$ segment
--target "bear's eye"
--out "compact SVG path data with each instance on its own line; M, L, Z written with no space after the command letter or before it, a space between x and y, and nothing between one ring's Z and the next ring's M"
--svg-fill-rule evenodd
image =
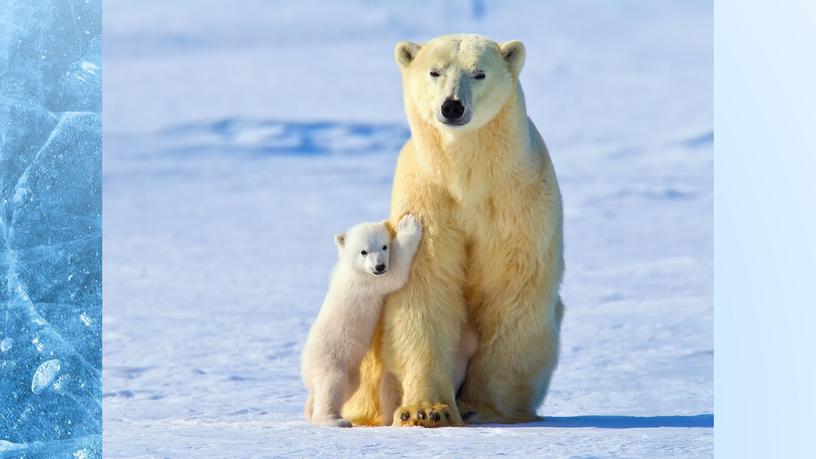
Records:
M472 77L477 80L481 80L485 79L486 76L484 72L478 72Z
M387 250L387 246L384 245L382 249L384 251L386 251Z
M365 256L369 253L368 252L364 250L360 252L361 254L361 255Z
M433 78L436 78L440 76L440 75L439 71L435 70L431 70L430 72L430 76Z

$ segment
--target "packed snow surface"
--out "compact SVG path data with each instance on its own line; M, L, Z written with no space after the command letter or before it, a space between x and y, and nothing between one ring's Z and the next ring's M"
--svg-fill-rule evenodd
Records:
M713 455L712 338L712 6L710 2L372 2L218 2L210 0L187 2L110 0L105 5L104 307L104 449L106 457L445 456L534 455L549 457L705 457ZM463 31L481 33L499 40L523 39L528 51L522 78L529 112L550 148L564 197L567 272L562 292L566 305L560 364L537 424L435 429L408 428L317 429L303 419L304 390L298 374L299 353L322 300L335 257L332 235L355 223L387 217L397 151L408 135L393 47L398 40L424 41L439 34Z

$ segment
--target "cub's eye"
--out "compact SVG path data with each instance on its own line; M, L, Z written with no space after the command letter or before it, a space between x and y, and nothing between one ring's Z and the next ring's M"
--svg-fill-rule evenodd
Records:
M382 250L385 251L387 250L387 246L383 246Z
M472 77L477 80L482 80L486 77L484 72L478 72Z
M440 76L440 75L439 71L435 70L431 70L430 72L430 76L433 78L436 78Z
M360 252L361 254L361 255L365 256L369 253L368 252L364 250Z

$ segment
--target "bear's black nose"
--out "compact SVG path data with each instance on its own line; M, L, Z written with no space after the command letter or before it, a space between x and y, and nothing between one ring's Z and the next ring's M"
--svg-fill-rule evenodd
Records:
M448 121L454 121L458 120L463 116L465 109L464 105L458 100L452 99L448 99L443 102L441 109L441 112L444 118Z
M381 273L385 270L385 264L378 264L380 265L376 265L375 268L376 272Z

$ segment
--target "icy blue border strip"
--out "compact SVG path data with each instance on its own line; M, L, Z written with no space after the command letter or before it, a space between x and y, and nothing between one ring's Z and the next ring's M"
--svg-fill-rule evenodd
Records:
M816 40L816 2L802 0L774 3L751 0L724 0L715 2L715 168L714 256L715 346L715 456L725 458L813 458L813 430L816 425L816 331L816 300L814 296L816 253L816 192L813 184L816 167L816 62L812 48Z
M101 334L102 328L101 209L101 0L0 0L0 457L101 457Z

